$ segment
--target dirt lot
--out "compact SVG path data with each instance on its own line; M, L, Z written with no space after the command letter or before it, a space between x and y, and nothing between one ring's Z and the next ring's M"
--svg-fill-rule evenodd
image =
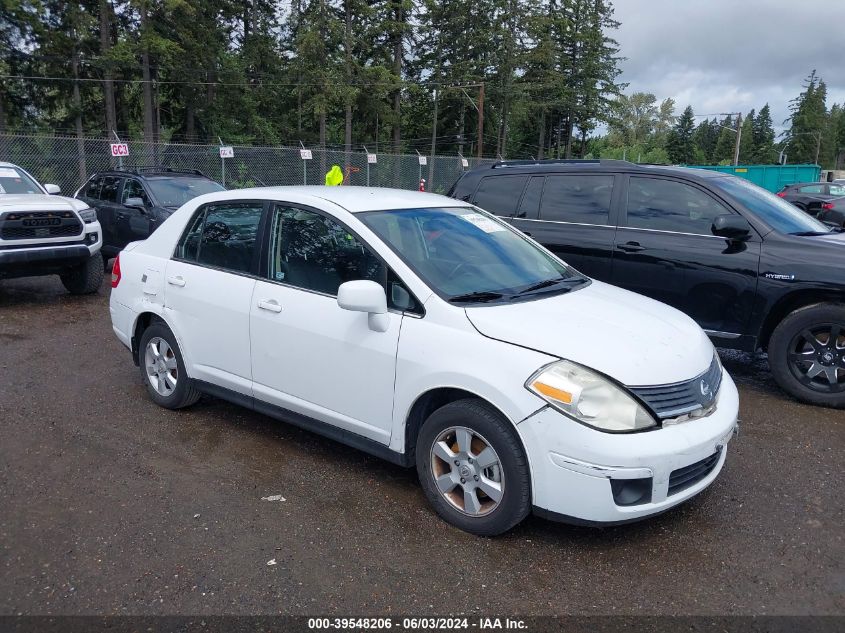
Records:
M845 614L844 517L845 412L800 405L778 391L767 372L765 358L725 353L725 365L740 385L742 426L722 475L707 492L670 513L639 524L601 530L571 527L532 518L504 538L480 539L444 525L427 506L413 471L398 468L336 443L211 398L178 414L158 408L147 399L137 370L110 330L107 286L96 297L70 298L55 278L0 282L0 614L188 614L211 613L355 614ZM282 495L286 501L262 501L269 495Z

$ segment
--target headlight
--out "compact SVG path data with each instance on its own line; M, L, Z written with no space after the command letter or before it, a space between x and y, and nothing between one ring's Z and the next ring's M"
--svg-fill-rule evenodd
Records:
M79 211L79 214L84 223L92 223L97 220L96 210L92 208L86 208Z
M657 426L656 420L629 393L598 373L564 359L541 369L526 382L526 388L545 400L556 409L582 423L603 431L620 432L637 431Z

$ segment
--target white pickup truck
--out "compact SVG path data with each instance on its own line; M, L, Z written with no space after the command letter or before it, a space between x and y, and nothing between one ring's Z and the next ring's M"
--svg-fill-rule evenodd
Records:
M102 231L95 211L82 201L57 195L60 191L58 186L49 184L43 187L25 170L13 164L0 162L0 279L57 274L70 294L87 294L95 292L100 288L104 273L103 264L99 252L102 245Z

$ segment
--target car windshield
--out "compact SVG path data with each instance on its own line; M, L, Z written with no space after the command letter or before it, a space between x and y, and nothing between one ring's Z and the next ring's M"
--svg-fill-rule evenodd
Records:
M165 178L149 178L147 182L153 193L159 205L166 207L179 207L199 195L226 190L219 184L206 178L190 177L169 177Z
M43 194L44 192L36 182L23 171L15 167L0 167L0 194Z
M484 303L516 300L539 294L565 292L589 280L536 246L508 225L489 214L474 208L418 208L412 209L366 212L359 216L381 239L442 297L454 303Z
M809 215L797 207L770 192L755 185L744 179L732 176L726 176L709 180L713 185L727 193L736 199L776 231L788 234L805 234L826 233L830 232L830 228Z

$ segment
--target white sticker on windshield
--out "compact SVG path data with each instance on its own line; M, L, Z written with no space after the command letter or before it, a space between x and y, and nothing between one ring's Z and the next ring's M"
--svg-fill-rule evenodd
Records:
M505 231L506 228L492 220L479 214L471 214L461 215L465 220L473 224L486 233L490 233L500 231Z
M21 177L16 170L12 168L0 168L0 177L5 178L13 178L18 179Z
M6 193L4 188L3 188L1 184L0 185L0 194L2 194Z

